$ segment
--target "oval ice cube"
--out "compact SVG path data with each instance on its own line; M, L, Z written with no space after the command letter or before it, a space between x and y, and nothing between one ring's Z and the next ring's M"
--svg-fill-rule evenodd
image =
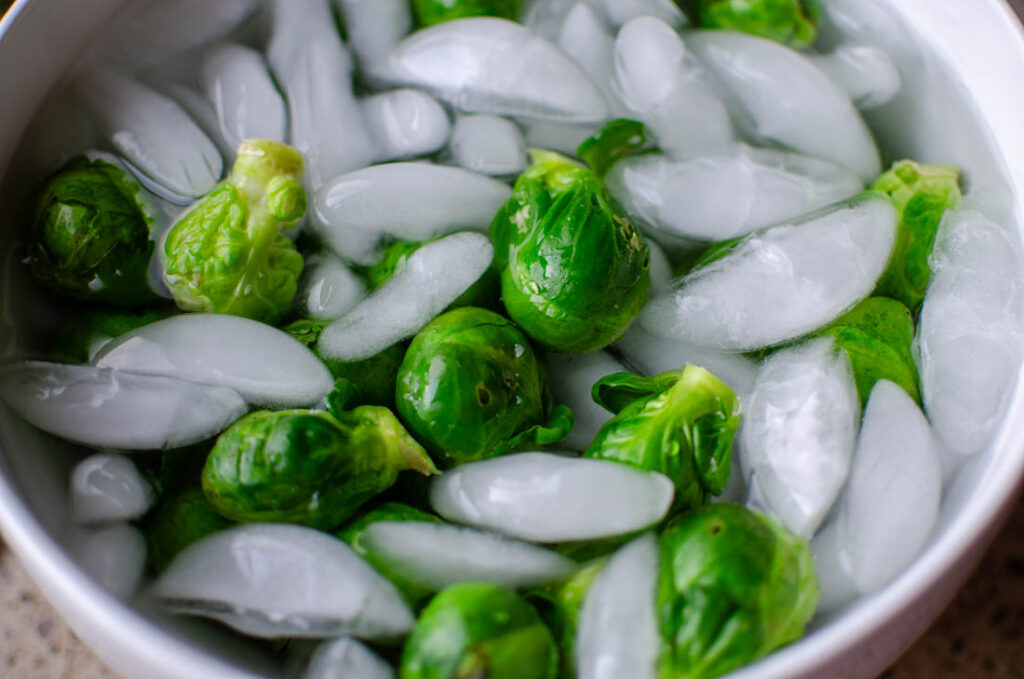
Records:
M409 632L415 619L395 587L334 536L310 528L283 524L248 524L213 534L190 547L177 556L152 587L150 594L169 612L211 618L248 635L265 638L327 638L345 635L382 640L396 639Z
M390 239L419 241L466 229L485 231L498 210L512 193L508 186L492 178L465 169L422 163L391 163L367 168L337 177L316 194L315 203L321 235L329 246L346 259L368 265L376 262L380 242Z
M835 502L846 480L854 450L860 413L860 401L847 355L837 351L831 338L812 341L776 352L762 366L750 396L745 401L739 460L743 475L753 488L764 510L776 516L795 535L808 539L814 534Z
M235 316L215 314L180 314L152 323L132 331L106 345L94 361L98 367L120 369L138 374L161 375L203 384L231 388L251 403L268 407L287 408L316 405L333 387L333 379L324 364L305 346L286 332L259 322Z
M583 354L568 354L550 353L547 360L548 380L554 401L568 406L575 416L575 422L569 434L560 444L571 450L582 451L587 449L602 426L612 417L612 413L597 404L591 396L591 390L595 382L608 375L626 371L625 367L608 352L600 351Z
M119 599L127 600L135 593L143 576L146 558L146 540L139 528L127 523L117 523L101 527L81 529L74 537L71 551L78 565L103 588Z
M423 246L410 255L405 265L379 288L350 311L325 328L319 338L317 349L323 357L348 361L356 361L375 355L398 341L412 336L456 299L478 279L490 265L493 255L493 247L486 236L476 233L457 233Z
M412 12L408 0L335 0L335 4L340 12L346 28L349 45L355 54L361 70L374 86L386 75L387 63L391 53L400 42L413 28Z
M649 272L651 281L650 292L651 295L656 295L666 291L671 287L673 277L672 266L663 248L656 242L652 240L648 240L649 258Z
M426 89L462 111L580 122L597 122L607 117L607 106L599 91L578 66L552 44L512 21L486 17L476 17L442 23L416 32L399 44L388 63L388 69L396 83Z
M855 175L829 162L785 152L739 145L730 151L684 161L675 161L661 154L648 154L626 158L613 166L606 177L607 187L631 215L661 231L694 241L720 241L744 235L754 230L797 217L857 194L864 186Z
M391 571L409 581L434 591L439 591L450 585L465 582L488 582L513 587L528 587L565 579L576 570L577 564L564 556L547 549L490 533L469 528L424 522L385 521L372 524L366 531L362 541L364 547Z
M213 48L204 55L201 70L201 78L205 95L213 103L221 133L230 147L237 148L243 140L250 138L262 138L287 141L287 113L284 102L272 80L263 56L252 48L234 44L223 44Z
M688 21L686 17L672 0L601 0L606 16L613 26L620 27L635 18L643 16L654 17L664 22L674 29L679 29L687 25Z
M7 367L0 376L0 395L12 409L36 427L60 437L92 447L137 450L175 448L193 444L217 435L247 412L246 403L236 391L227 388L205 385L165 376L143 375L108 368L27 361Z
M459 116L452 131L449 147L454 162L466 169L488 175L497 176L513 175L523 171L529 165L523 133L514 123L501 117L484 115Z
M151 485L141 474L133 462L123 455L108 453L99 453L88 457L77 464L71 473L71 512L75 521L82 524L132 520L140 517L148 511L155 501L155 494Z
M439 103L432 97L420 91L409 89L400 89L371 96L362 102L364 118L384 161L426 155L441 149L448 140L451 127L447 114Z
M532 542L554 542L588 540L628 534L649 527L662 519L670 507L674 493L672 482L660 473L643 471L615 462L567 457L546 453L535 452L515 454L459 466L433 480L430 493L432 508L446 518Z
M355 307L367 294L366 283L340 259L330 253L321 253L306 258L305 266L303 270L298 298L301 311L308 317L332 320L340 317Z
M734 108L734 121L756 140L778 144L798 152L828 160L853 171L865 183L872 181L881 171L879 155L870 132L845 92L807 58L794 50L773 41L745 34L726 31L701 31L688 36L687 45L714 75L729 97L729 102Z
M319 645L313 653L305 670L300 679L394 679L395 673L391 666L376 655L365 646L352 638L343 637L337 639L326 641Z
M678 280L674 292L653 298L639 317L642 327L652 334L693 344L699 347L727 351L745 351L769 346L797 338L828 323L869 295L887 263L894 244L897 222L894 206L882 196L868 193L789 223L773 226L748 235L721 257Z
M809 55L810 60L816 65L844 90L859 109L866 110L877 108L887 103L899 92L901 84L900 72L890 55L880 47L855 44L842 44L830 53L823 55Z
M585 597L580 613L576 647L579 679L653 679L659 675L656 670L661 644L656 606L658 576L660 568L660 552L657 538L648 533L619 549L600 570Z
M586 2L578 1L570 9L555 40L556 45L577 64L602 93L609 107L609 117L622 117L625 113L625 109L612 89L615 35L596 9Z

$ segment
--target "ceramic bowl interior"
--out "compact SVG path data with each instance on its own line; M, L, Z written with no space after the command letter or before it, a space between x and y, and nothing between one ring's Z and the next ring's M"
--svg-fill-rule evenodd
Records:
M1008 6L999 0L845 0L845 5L884 6L914 37L905 47L912 74L897 99L867 118L888 161L903 158L956 164L963 169L967 186L989 214L1021 234L1024 199L1024 34ZM80 535L68 519L67 483L70 467L82 451L38 433L0 406L0 529L43 590L79 635L114 669L125 676L176 679L275 676L279 670L260 648L208 623L168 619L138 603L132 606L117 601L84 574L70 556ZM1018 386L1003 425L987 451L974 457L946 491L938 527L921 558L886 589L816 623L806 638L733 675L737 679L791 679L801 677L870 677L881 671L924 630L955 593L978 560L1005 516L1024 475L1024 390ZM32 183L38 180L14 151L27 125L50 89L69 75L88 46L124 0L20 0L0 25L0 92L6 92L0 122L0 207L3 253L18 237ZM19 327L46 327L62 310L37 297L19 276L23 267L4 266L0 340L6 348L32 341L18 335Z

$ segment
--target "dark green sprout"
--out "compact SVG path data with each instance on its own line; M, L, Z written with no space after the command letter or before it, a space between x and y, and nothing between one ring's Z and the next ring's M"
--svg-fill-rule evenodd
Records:
M729 29L747 33L798 48L810 47L817 39L817 22L822 12L818 0L699 0L699 19L702 27Z
M100 308L88 310L78 315L65 326L56 337L50 351L52 357L59 361L73 363L89 363L106 343L131 331L167 317L171 314L171 309L159 308L128 310L108 308Z
M527 593L527 598L537 609L545 623L552 632L559 648L560 662L558 677L562 679L573 679L576 675L576 639L580 614L584 600L596 577L607 562L607 558L594 559L575 573L570 579L559 585L533 589Z
M472 17L483 16L495 17L513 20L518 18L522 0L410 0L417 24L422 27L430 26L454 20Z
M209 535L234 525L231 521L223 517L209 501L200 486L194 486L186 490L170 495L161 501L155 511L147 529L147 560L149 569L154 573L161 573L181 551Z
M582 142L575 153L602 179L611 167L620 160L647 147L647 138L644 126L641 122L628 119L617 119L609 122L599 131Z

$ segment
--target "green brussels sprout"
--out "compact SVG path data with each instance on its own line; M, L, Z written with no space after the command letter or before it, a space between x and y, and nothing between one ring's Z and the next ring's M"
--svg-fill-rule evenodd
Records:
M893 298L904 304L915 313L923 300L932 273L929 262L939 225L945 212L956 207L962 198L958 184L959 170L955 167L946 165L922 164L907 160L894 163L893 167L878 178L870 188L886 194L892 201L900 217L895 246L886 271L882 274L875 291L876 295Z
M719 28L737 30L798 48L810 47L817 39L817 22L822 12L818 0L699 0L699 15L701 25L708 28Z
M660 536L661 562L658 588L659 625L664 646L661 661L661 676L700 679L716 677L747 664L800 637L818 602L818 582L808 544L790 534L775 520L741 506L722 503L709 505L676 517Z
M333 529L351 516L361 505L393 484L400 471L411 469L423 474L434 474L436 470L423 448L413 440L388 409L375 406L364 406L341 414L343 420L325 412L297 410L276 412L260 411L244 416L219 437L208 457L202 476L202 484L208 498L223 516L241 522L291 522L322 529Z
M915 332L913 320L909 309L898 301L882 297L870 297L829 325L815 333L815 336L833 336L838 349L845 351L849 357L861 404L865 407L872 389L878 380L885 379L893 382L905 390L909 396L920 404L921 397L918 385L918 375L911 348Z
M350 362L325 358L318 354L336 380L336 390L343 389L349 391L343 407L350 408L361 405L374 405L394 408L395 388L399 368L406 353L407 343L399 342L373 356L358 361ZM301 319L287 326L283 329L315 352L320 334L331 321L324 321L313 319Z
M385 560L379 558L377 554L367 548L364 541L366 530L373 524L386 521L444 523L436 516L399 502L386 502L377 506L348 523L337 535L379 572L391 581L410 604L414 605L432 594L431 590L409 580L389 567Z
M141 187L120 168L101 159L83 158L74 159L46 183L41 192L32 218L27 247L27 259L34 277L58 293L67 297L122 306L139 306L157 299L149 284L149 264L155 245L151 238L152 210L145 202Z
M51 347L51 355L59 361L73 363L89 363L102 347L110 341L133 330L167 317L171 314L171 310L163 308L151 308L142 310L98 309L88 310L78 315L62 329Z
M723 493L730 477L732 444L741 421L740 402L731 388L704 368L691 364L678 371L647 378L624 373L613 374L598 381L593 390L595 401L617 414L601 428L584 456L589 458L612 460L643 469L661 472L670 478L676 486L675 509L688 509L702 506L711 496Z
M595 172L563 156L549 152L532 152L533 165L517 179L512 195L492 221L491 234L495 247L495 266L501 270L502 297L509 315L528 335L550 348L571 354L596 350L618 339L645 304L650 285L648 248L642 236L608 192Z
M418 26L425 27L459 19L480 16L496 17L513 20L517 19L523 0L411 0L412 7Z
M147 530L147 562L152 573L161 573L177 555L192 544L211 534L230 527L233 523L222 516L209 501L201 488L196 485L186 490L169 496L162 500L155 510Z
M590 561L569 579L560 585L542 588L535 588L527 593L527 599L535 606L544 622L552 632L559 649L560 663L558 676L564 679L571 679L576 676L576 639L580 613L585 598L598 574L607 562L607 557Z
M628 119L617 119L609 122L599 131L582 142L577 150L576 155L585 161L598 176L603 178L611 167L618 161L643 149L648 144L644 126L641 122Z
M237 315L274 324L290 310L303 266L303 258L282 231L297 222L306 212L306 194L300 182L303 171L303 157L292 147L276 141L251 139L241 143L231 175L185 213L170 229L160 249L165 281L179 307L185 310Z
M535 355L527 339L513 323L495 313L472 307L463 307L438 316L416 335L400 367L396 391L397 409L404 421L421 442L447 465L460 464L559 441L568 433L573 423L572 413L565 407L556 408L549 416L550 395Z
M534 608L515 592L505 587L482 583L469 583L450 586L435 597L422 612L405 645L401 661L400 679L467 679L471 677L485 677L489 679L554 679L558 666L558 651L551 633L543 623Z

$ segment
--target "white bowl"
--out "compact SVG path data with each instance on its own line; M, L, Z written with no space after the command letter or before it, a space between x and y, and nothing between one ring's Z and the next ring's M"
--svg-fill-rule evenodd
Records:
M1024 221L1024 30L1003 0L885 0L915 33L923 58L919 74L882 117L868 116L881 145L891 156L958 164L970 186L979 188L988 208L1020 234ZM42 437L0 407L0 530L47 596L81 638L121 675L150 679L237 678L268 675L267 663L260 650L206 623L176 621L128 607L110 596L79 569L67 552L77 536L68 518L66 487L74 450ZM974 458L947 491L938 529L922 556L887 589L863 599L815 629L802 640L731 676L735 679L775 679L872 677L885 668L922 633L964 582L1007 515L1024 475L1024 388L1019 383L1003 426L987 451ZM0 92L5 93L0 128L0 176L19 169L7 166L26 125L48 91L72 65L123 0L19 0L0 24ZM10 181L0 197L0 214L24 198ZM7 221L1 234L9 240L18 226Z

